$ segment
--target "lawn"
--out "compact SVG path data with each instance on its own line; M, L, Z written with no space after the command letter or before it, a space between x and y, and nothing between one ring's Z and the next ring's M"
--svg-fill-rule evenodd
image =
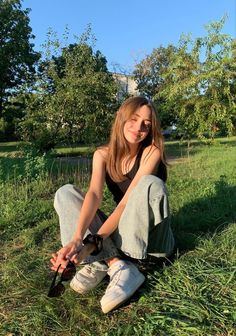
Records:
M89 336L93 335L110 336L126 335L155 336L184 336L194 335L231 336L235 335L236 312L236 282L235 278L236 214L236 138L217 139L211 146L194 141L188 151L185 143L175 142L167 142L166 147L170 161L168 187L173 228L176 239L177 251L174 261L162 263L149 263L147 270L140 264L148 279L130 301L117 310L104 316L100 309L99 301L108 283L108 279L95 290L83 296L75 294L68 288L62 297L50 299L46 297L52 276L49 267L50 253L59 247L58 221L53 208L53 195L58 187L66 183L76 183L86 189L90 169L89 160L71 161L58 159L54 156L92 155L90 149L83 147L70 149L66 148L57 148L53 158L35 157L30 153L24 151L24 143L20 147L15 143L0 144L0 237L1 241L0 288L0 335L59 336ZM108 213L113 205L108 191L106 191L102 208Z

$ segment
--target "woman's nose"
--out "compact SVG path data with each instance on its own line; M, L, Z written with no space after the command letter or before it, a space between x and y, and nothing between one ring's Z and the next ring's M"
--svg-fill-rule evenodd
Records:
M138 121L135 123L135 130L137 131L141 131L142 129L142 122Z

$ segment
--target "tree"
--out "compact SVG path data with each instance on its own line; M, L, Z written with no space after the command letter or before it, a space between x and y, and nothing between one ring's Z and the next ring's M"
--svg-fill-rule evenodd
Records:
M136 65L134 73L137 84L137 88L140 93L152 99L157 108L161 121L163 129L164 128L176 123L176 117L174 113L174 106L168 101L163 97L158 96L158 93L168 84L164 76L164 75L170 63L172 55L176 52L176 47L170 45L166 47L161 46L157 48L153 49L152 53L143 60L138 64Z
M19 138L16 134L16 126L20 120L24 117L24 112L26 100L28 94L23 92L16 95L9 97L7 102L4 102L3 108L2 117L0 120L0 141L7 141L18 140Z
M214 22L206 26L207 34L205 37L199 37L192 41L191 35L181 36L178 46L165 48L161 47L153 50L152 54L142 61L136 68L136 74L140 89L158 103L157 107L160 112L161 118L167 126L174 123L179 131L186 139L195 136L202 138L207 135L213 138L218 130L227 134L231 134L235 126L236 104L235 92L236 88L236 72L235 49L236 41L228 35L221 32L226 18L222 18L219 22ZM164 58L159 56L164 54Z
M218 130L226 129L227 134L231 134L233 129L233 117L235 114L236 101L233 92L235 92L236 76L235 58L232 56L235 51L235 41L228 35L221 33L226 18L224 18L218 22L214 22L206 26L207 36L202 38L198 38L192 41L190 37L183 36L180 40L177 52L174 53L168 68L165 73L165 77L168 84L159 92L158 97L164 97L168 101L176 104L175 112L177 116L179 130L186 138L190 138L195 135L201 138L208 136L213 138Z
M106 140L114 113L116 86L111 74L107 71L106 58L98 51L94 52L88 40L92 32L87 31L87 36L83 35L79 43L70 45L62 49L61 55L52 57L42 63L37 83L37 90L30 96L24 120L20 124L20 132L25 140L33 141L40 149L45 150L52 148L59 142L73 143L78 142L97 143Z
M29 40L34 38L31 27L29 25L29 9L22 10L21 5L21 0L0 0L0 119L2 116L3 108L3 104L9 96L16 92L19 87L26 82L34 71L34 66L41 55L33 50L34 45Z

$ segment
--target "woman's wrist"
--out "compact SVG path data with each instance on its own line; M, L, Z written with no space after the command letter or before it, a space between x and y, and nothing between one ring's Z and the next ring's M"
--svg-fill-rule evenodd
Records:
M90 244L94 246L94 250L89 254L93 255L97 255L98 254L102 251L103 247L103 239L100 235L96 234L88 234L83 240L83 244L85 245Z
M75 236L72 238L72 242L77 243L82 243L83 239L83 237L79 236L75 235L77 236Z
M71 242L70 243L75 247L73 248L79 251L81 248L83 244L83 240L79 238L73 238Z

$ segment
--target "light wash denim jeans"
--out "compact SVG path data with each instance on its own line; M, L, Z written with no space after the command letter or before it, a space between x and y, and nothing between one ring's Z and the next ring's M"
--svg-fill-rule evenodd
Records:
M152 175L147 175L140 178L137 185L131 192L129 196L128 201L120 219L118 227L112 235L104 240L103 250L96 256L88 256L83 263L93 263L97 269L106 269L107 267L103 261L114 256L119 256L119 249L127 256L138 259L146 259L148 254L158 257L164 257L170 255L174 248L174 239L170 225L169 210L167 194L165 185L161 179ZM84 194L79 189L72 185L67 184L58 189L55 196L54 206L59 217L60 229L62 245L64 246L71 240L77 224L84 198ZM104 221L99 211L98 211L87 232L96 233Z

